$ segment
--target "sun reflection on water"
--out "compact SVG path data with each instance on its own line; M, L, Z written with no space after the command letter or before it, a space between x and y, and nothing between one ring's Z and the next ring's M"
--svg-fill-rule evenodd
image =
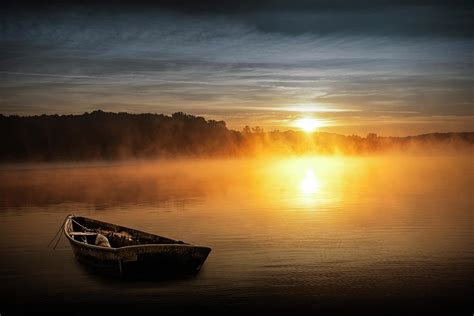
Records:
M334 197L335 192L331 192L331 188L327 182L331 174L335 174L339 168L332 162L327 159L314 157L308 158L299 158L287 159L271 162L261 176L265 189L266 202L280 203L282 207L290 209L300 209L305 208L313 210L315 207L325 205ZM273 197L268 200L268 196L273 196L278 189L280 199L277 200Z
M319 181L316 177L314 171L312 167L309 167L306 171L306 173L301 183L300 188L302 193L306 195L313 194L317 192L320 186L320 182Z

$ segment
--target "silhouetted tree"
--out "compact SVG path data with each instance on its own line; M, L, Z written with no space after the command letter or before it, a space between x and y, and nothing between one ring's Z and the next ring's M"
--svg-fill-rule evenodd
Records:
M301 154L309 152L327 154L341 153L348 154L357 154L399 149L426 148L430 146L448 146L459 149L474 144L474 133L442 133L428 134L411 137L382 137L370 132L365 139L356 135L346 136L328 133L314 133L310 138L302 132L294 131L281 131L264 132L262 128L245 126L242 132L229 130L224 121L206 120L202 117L190 115L180 112L168 116L161 114L146 114L110 113L98 110L81 115L45 115L25 117L0 115L0 161L38 161L149 158L183 156L227 156L250 155L261 152Z

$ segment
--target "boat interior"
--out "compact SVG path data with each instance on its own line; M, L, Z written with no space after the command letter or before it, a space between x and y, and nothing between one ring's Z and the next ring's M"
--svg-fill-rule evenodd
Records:
M129 246L148 244L185 244L184 242L167 238L112 224L98 221L82 217L70 217L66 230L70 237L77 241L93 245L114 248Z

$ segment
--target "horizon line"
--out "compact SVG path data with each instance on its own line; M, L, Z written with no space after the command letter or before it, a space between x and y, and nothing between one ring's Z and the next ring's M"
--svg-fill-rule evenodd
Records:
M143 115L153 115L171 117L175 114L182 114L198 118L203 118L207 122L213 121L218 122L224 122L228 130L242 133L244 128L247 127L261 128L262 133L266 133L279 132L279 133L292 132L304 134L326 134L339 135L347 137L354 136L363 138L365 137L358 134L345 134L321 131L314 131L309 133L299 130L294 129L280 130L279 129L266 131L261 127L257 125L253 126L247 125L241 130L232 129L227 127L227 122L224 120L207 119L205 116L190 114L180 111L175 112L171 114L146 112L136 113L122 112L104 111L100 109L97 109L92 111L79 114L61 114L57 113L53 114L47 114L45 113L41 114L27 115L11 114L7 115L0 112L0 117L13 118L11 117L26 118L31 118L47 116L56 116L60 117L75 116L77 117L85 115L90 115L95 113L114 114L116 115L123 114L134 116ZM399 136L380 136L377 132L369 132L364 136L366 137L372 134L376 137L385 138L405 138L441 134L474 134L474 131L448 132L432 132L413 135Z

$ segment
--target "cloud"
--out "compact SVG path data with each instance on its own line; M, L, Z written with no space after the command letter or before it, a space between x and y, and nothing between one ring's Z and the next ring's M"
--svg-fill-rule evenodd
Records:
M72 11L69 7L43 12L22 9L15 14L1 15L0 42L3 48L0 54L0 90L3 96L0 108L1 113L37 113L53 111L64 113L78 113L100 107L120 110L121 107L154 112L188 110L193 113L222 114L222 119L231 119L257 112L266 117L296 104L319 104L326 108L349 110L342 114L337 111L320 114L330 118L350 117L350 111L398 116L449 115L471 115L473 72L471 57L474 42L461 33L462 16L457 22L439 12L440 3L423 8L400 5L393 12L377 6L372 9L347 6L334 7L328 2L321 2L322 10L302 11L295 6L282 13L276 10L265 11L266 3L232 15L229 10L212 12L165 6L169 10L111 10L112 13L83 7ZM398 21L408 29L391 31L386 28L398 17L410 13L415 14ZM450 31L428 32L423 29L434 23L437 18L440 26L449 24ZM463 7L446 7L447 14L456 16ZM413 15L423 27L416 28ZM301 26L291 22L301 20ZM362 27L353 29L354 23Z

